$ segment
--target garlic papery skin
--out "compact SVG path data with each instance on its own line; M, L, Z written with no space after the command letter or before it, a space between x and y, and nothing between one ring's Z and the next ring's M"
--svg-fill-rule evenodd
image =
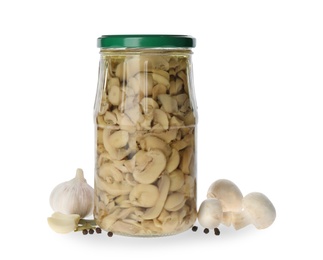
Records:
M78 214L82 218L92 214L94 202L94 191L92 187L88 185L84 177L83 170L81 169L77 169L75 178L69 181L61 183L55 187L51 193L50 198L50 205L54 211L59 212L66 214Z
M47 219L49 225L55 232L63 234L69 233L74 231L77 230L80 217L78 214L63 214L59 212L56 212L52 214L52 216Z

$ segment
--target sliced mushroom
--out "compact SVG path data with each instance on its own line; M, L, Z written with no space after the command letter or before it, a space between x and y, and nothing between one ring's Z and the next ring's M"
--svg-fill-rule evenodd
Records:
M191 198L195 198L196 191L196 187L195 178L193 176L185 174L184 177L184 184L178 191L185 195L186 197Z
M159 138L154 136L145 136L140 142L140 147L145 150L148 151L152 149L158 149L162 151L165 155L167 158L171 153L171 148L166 142Z
M140 104L144 113L147 114L152 114L154 110L155 109L159 108L159 106L158 104L153 98L149 97L145 97L141 99Z
M153 74L162 76L163 77L168 81L170 80L170 76L168 72L164 70L158 69L153 69L152 72Z
M183 81L184 87L184 91L188 94L190 94L188 88L187 78L186 74L182 71L181 71L177 73L177 76Z
M98 126L103 128L106 127L107 123L105 122L104 117L103 115L99 115L97 118L97 124Z
M160 179L158 183L159 196L155 206L152 207L147 209L143 215L143 219L147 220L150 219L154 219L158 217L162 210L164 206L166 200L170 185L170 180L168 176L167 175L163 175Z
M120 171L115 167L113 163L105 163L99 168L98 172L99 176L109 183L117 182L121 182L123 179L123 177Z
M170 120L170 126L173 127L180 127L184 125L184 121L181 120L175 116L172 116Z
M179 216L178 212L171 212L162 224L161 227L164 233L173 233L177 228L178 227L181 220Z
M152 90L152 97L155 101L157 99L158 95L162 94L166 94L167 93L167 89L165 85L161 84L158 84L154 86Z
M144 154L140 153L135 155L136 157L143 156L146 158L147 164L144 168L145 169L135 169L133 173L134 179L138 182L144 184L149 184L154 182L159 176L162 173L166 166L166 158L164 154L161 150L155 149L151 149L153 150L148 151ZM137 159L141 160L140 158Z
M113 231L118 233L121 234L135 235L139 233L142 229L142 227L138 225L139 224L135 221L130 222L125 220L121 221L122 220L119 220L114 223L113 224L109 230L113 230Z
M114 147L110 142L109 139L111 131L110 129L105 128L103 131L103 144L105 149L108 153L111 158L112 159L117 160L121 160L130 154L131 151L127 149L123 148L119 149Z
M117 77L122 81L124 81L126 79L126 75L125 64L126 63L122 62L117 65L115 73L116 77Z
M178 105L176 100L167 94L160 94L159 96L158 94L158 99L161 103L164 110L168 113L176 113L178 110Z
M169 121L166 113L160 109L155 109L154 112L153 122L156 124L158 124L163 128L161 129L167 130L169 127Z
M132 107L128 109L125 110L125 113L129 118L132 122L134 124L141 123L144 119L143 115L142 114L141 109L138 103Z
M121 87L120 86L120 81L118 77L110 77L107 82L107 94L110 91L113 86Z
M183 207L185 203L185 197L183 194L179 192L177 192L170 194L167 198L164 207L164 208L169 211L176 211Z
M95 179L96 188L98 188L98 189L114 196L129 194L133 187L124 182L117 182L109 183L105 181L105 180L98 176Z
M109 101L112 105L116 105L116 106L120 104L121 98L121 91L120 87L119 87L115 85L113 85L109 91L108 95L108 99Z
M187 100L189 100L188 95L185 93L181 93L183 94L179 94L175 96L172 97L176 100L179 107L182 107Z
M154 132L150 134L147 134L153 136L154 136L158 138L159 138L167 143L170 143L177 138L178 132L178 130L177 129L173 129L171 130L158 132Z
M153 77L151 73L139 73L134 77L138 80L140 95L143 97L151 96L152 94L153 84Z
M102 102L101 107L100 105L100 110L98 112L99 115L104 115L108 110L110 106L108 102Z
M103 130L102 129L98 129L96 135L97 144L103 144Z
M125 113L121 113L118 109L113 110L113 111L116 116L117 120L117 124L118 124L121 130L125 130L129 132L130 133L135 133L136 129L135 125Z
M107 125L115 125L117 122L117 118L115 114L112 112L108 111L104 114L104 118L103 116L105 123L106 121Z
M183 88L183 81L179 78L177 78L176 81L173 82L173 84L170 84L169 92L172 96L177 94L180 93Z
M172 152L169 158L167 163L166 168L165 170L169 173L174 171L178 166L180 162L180 157L179 153L176 149L172 149Z
M194 158L193 157L194 150L192 146L188 146L185 150L184 149L181 155L181 160L179 168L181 169L183 173L188 174L190 174L191 170L191 163Z
M118 130L120 131L116 131L109 136L108 141L114 148L121 148L127 145L127 144L129 140L129 134L128 132L123 130Z
M177 73L183 70L186 70L187 66L187 64L186 60L181 60L178 64L175 69L176 73Z
M169 79L168 79L165 77L161 75L156 73L152 73L152 77L155 82L157 82L157 84L161 84L167 87L171 86L170 85ZM168 76L169 78L169 75Z
M148 62L148 64L151 64L152 69L158 70L162 70L167 71L169 70L169 63L166 57L155 55L157 56L147 56L146 58Z
M133 174L129 173L127 173L125 177L125 179L128 184L132 186L135 186L139 183L137 182L136 182L133 176Z
M188 112L184 118L184 124L187 126L194 126L195 124L195 116L193 112L194 111L189 111L191 112Z
M137 206L147 208L154 206L157 201L159 194L158 188L154 185L146 184L137 184L131 191L129 195L130 202L135 206Z
M170 180L170 191L176 191L180 189L184 184L184 173L180 170L176 169L178 170L175 170L169 174Z

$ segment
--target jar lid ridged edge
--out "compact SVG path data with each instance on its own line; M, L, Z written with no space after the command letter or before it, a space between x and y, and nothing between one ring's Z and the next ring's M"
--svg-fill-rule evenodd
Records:
M170 35L164 34L166 35L156 34L146 34L138 35L134 34L130 35L103 35L97 39L97 47L102 48L192 48L196 46L196 39L188 35Z

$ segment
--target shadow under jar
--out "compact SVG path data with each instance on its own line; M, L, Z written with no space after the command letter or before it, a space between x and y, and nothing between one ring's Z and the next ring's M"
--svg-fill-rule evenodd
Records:
M96 140L95 151L95 198L94 217L98 225L104 230L123 235L136 236L159 236L177 234L190 228L196 221L196 129L197 115L192 73L191 48L195 47L195 38L183 35L104 35L97 40L100 48L100 60L98 84L94 112Z

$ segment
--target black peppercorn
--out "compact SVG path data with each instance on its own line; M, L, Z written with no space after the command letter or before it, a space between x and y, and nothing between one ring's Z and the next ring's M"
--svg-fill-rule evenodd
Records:
M96 229L96 233L100 234L101 232L101 228L97 227Z
M199 229L198 228L197 226L193 226L192 229L193 232L195 232Z
M217 236L221 235L220 234L220 230L218 228L214 228L214 234Z
M89 234L93 234L94 232L94 230L93 229L89 229Z
M114 236L113 235L113 232L110 231L106 234L110 237Z
M89 232L85 229L83 230L82 231L83 235L87 235L88 233Z
M209 233L209 229L207 228L205 228L204 231L205 234L208 234Z

